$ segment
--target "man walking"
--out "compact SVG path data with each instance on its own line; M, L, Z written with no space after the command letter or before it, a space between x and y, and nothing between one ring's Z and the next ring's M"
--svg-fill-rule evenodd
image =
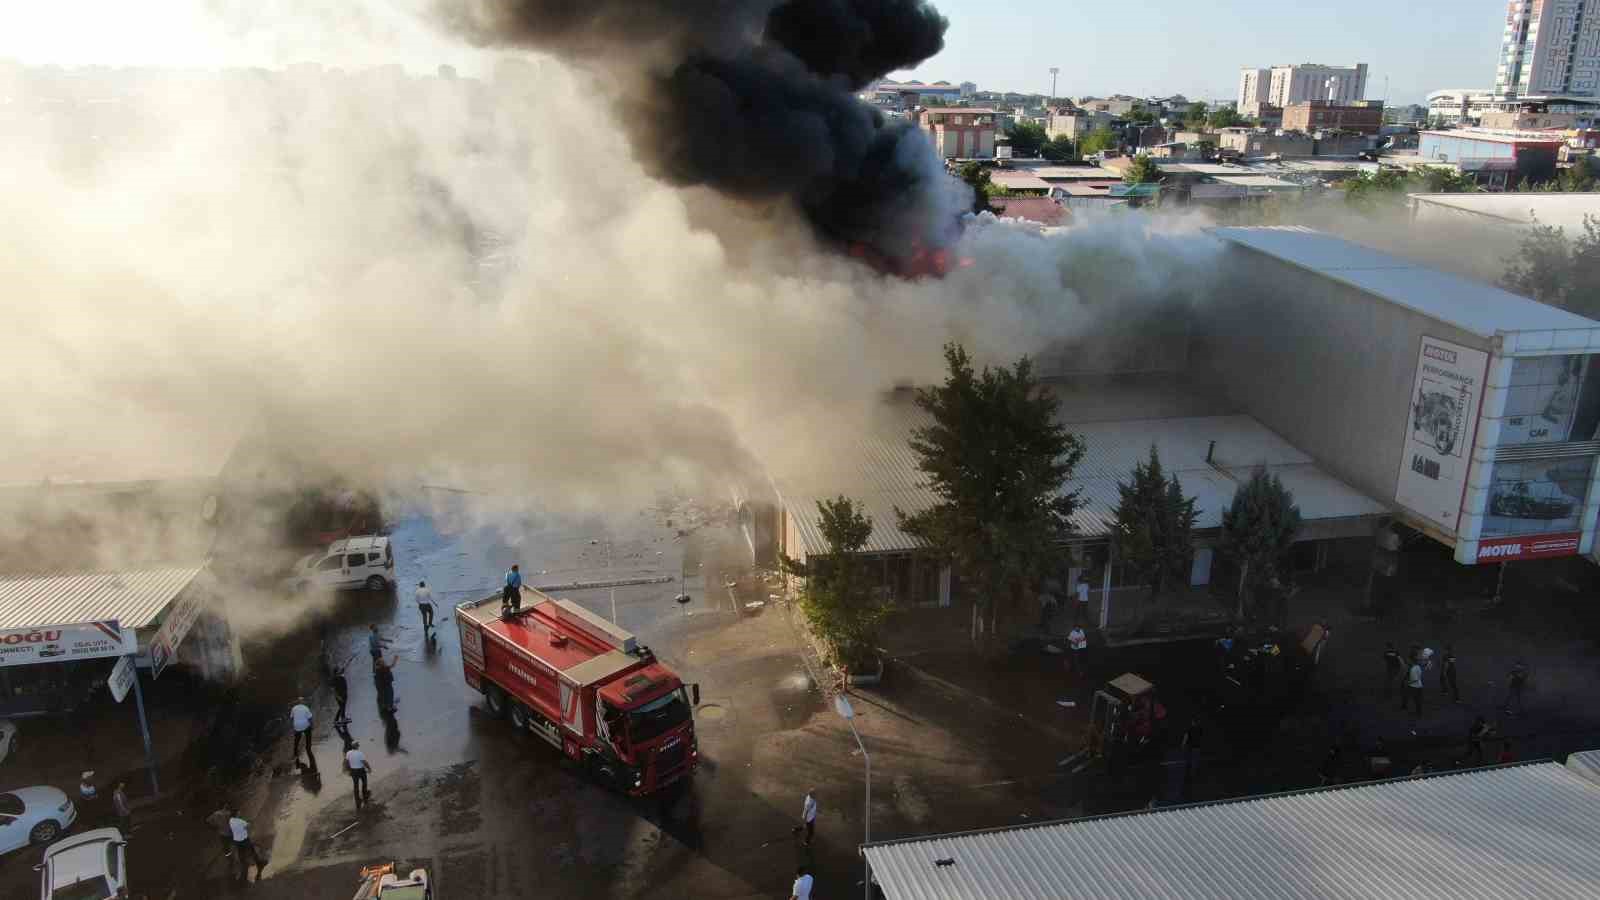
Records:
M131 807L125 792L125 782L119 781L115 786L111 797L113 810L117 820L119 828L125 836L131 833L133 826Z
M1441 695L1450 694L1454 703L1460 703L1457 669L1457 660L1452 646L1447 645L1442 659L1440 679Z
M518 564L513 564L506 574L502 596L502 615L519 611L521 602L522 578Z
M237 857L238 867L238 881L248 881L250 863L254 863L256 870L255 881L259 881L266 862L251 839L248 821L240 817L236 811L230 811L229 825L234 853Z
M369 624L369 635L368 640L369 650L369 654L375 662L381 657L383 649L389 645L389 641L381 637L376 623Z
M431 589L426 585L425 581L419 581L415 594L415 601L420 612L425 632L433 627L434 614L435 612Z
M1086 634L1082 626L1075 624L1068 636L1069 648L1069 659L1070 671L1074 674L1085 674L1087 670L1086 662L1087 644Z
M803 801L802 818L802 824L797 826L792 830L798 835L803 829L804 835L801 846L810 847L814 833L815 821L818 809L818 805L814 795L814 788L807 791Z
M291 709L291 719L294 732L293 753L296 766L299 762L300 745L304 742L308 764L307 768L313 773L317 772L317 766L312 751L311 729L313 720L313 714L304 697L300 697Z
M332 672L330 683L337 702L337 708L334 722L336 726L349 723L351 720L347 717L348 689L348 682L343 667L335 667Z
M1393 642L1388 642L1383 653L1383 657L1385 668L1384 699L1388 699L1392 694L1393 688L1398 681L1401 671L1401 660Z
M1468 748L1466 757L1479 765L1484 764L1484 741L1490 734L1492 730L1484 717L1480 715L1475 718L1469 729L1467 744Z
M394 692L394 680L393 667L397 662L397 658L392 658L387 662L380 657L374 661L374 677L380 713L385 715L394 713L396 706Z
M224 804L205 819L205 823L213 828L219 839L223 858L231 857L233 847L232 834L229 822L232 816L231 810Z
M811 900L814 880L805 867L801 866L796 868L796 876L792 888L790 900Z
M361 809L370 799L370 789L368 785L368 777L372 770L370 764L361 750L359 741L353 741L349 750L345 753L345 764L352 781L357 810Z
M1407 673L1405 685L1400 708L1403 712L1410 705L1414 705L1416 718L1420 718L1423 713L1423 666L1419 659L1414 658Z
M1524 711L1522 696L1528 675L1528 667L1522 659L1517 659L1509 673L1507 686L1508 692L1502 710L1509 715L1516 715ZM1517 707L1517 712L1513 713L1512 708L1513 700Z

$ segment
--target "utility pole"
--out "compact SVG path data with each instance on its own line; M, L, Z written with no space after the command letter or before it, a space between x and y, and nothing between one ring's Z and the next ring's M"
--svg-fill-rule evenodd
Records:
M1056 98L1057 78L1059 71L1059 67L1050 67L1050 71L1052 78L1052 84L1049 102L1054 103Z

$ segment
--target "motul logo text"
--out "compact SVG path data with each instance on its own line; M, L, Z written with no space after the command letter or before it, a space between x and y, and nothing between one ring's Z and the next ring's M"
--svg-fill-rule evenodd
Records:
M1480 547L1478 554L1479 559L1491 558L1518 555L1522 553L1523 548L1521 544L1504 544L1506 545L1488 546Z
M59 630L32 631L25 634L9 634L0 639L4 644L11 645L23 643L32 643L51 642L59 640L63 632Z

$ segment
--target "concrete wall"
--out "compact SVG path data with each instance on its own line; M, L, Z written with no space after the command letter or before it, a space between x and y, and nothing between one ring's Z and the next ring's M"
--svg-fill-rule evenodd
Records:
M1470 347L1488 349L1486 341L1313 273L1230 243L1219 261L1220 282L1226 285L1196 317L1190 352L1191 370L1195 377L1312 457L1328 471L1380 502L1393 503L1407 424L1420 340L1424 334Z

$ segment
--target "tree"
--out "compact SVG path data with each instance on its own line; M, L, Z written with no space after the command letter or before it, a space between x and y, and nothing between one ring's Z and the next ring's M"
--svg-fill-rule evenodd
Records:
M1135 107L1122 117L1125 121L1136 124L1151 124L1155 122L1156 118L1155 114L1150 110L1142 106Z
M1078 148L1081 155L1088 156L1101 151L1116 148L1118 144L1117 135L1108 127L1102 126L1093 130L1081 140Z
M998 186L992 185L990 169L977 161L971 161L961 165L957 175L972 189L974 194L972 212L979 213L990 210L989 197L994 196Z
M1084 451L1082 440L1056 421L1057 397L1039 387L1030 359L1023 357L1013 366L976 370L962 346L952 343L944 348L948 375L941 386L917 391L916 404L932 418L932 424L915 429L909 444L937 501L929 508L909 514L896 509L903 530L925 541L975 581L980 589L978 602L990 616L991 630L998 625L1001 605L1019 608L1027 585L1038 580L1071 528L1069 519L1080 503L1076 492L1064 489Z
M780 561L786 571L807 579L801 608L812 628L831 648L836 659L847 667L858 668L871 662L875 653L880 628L893 609L874 596L860 553L870 537L874 524L850 498L841 495L835 499L817 501L820 529L827 551L802 563L781 554Z
M1211 112L1207 117L1206 123L1212 130L1238 126L1244 122L1235 108L1224 107Z
M1208 116L1207 105L1203 102L1194 102L1188 107L1184 116L1184 125L1193 130L1200 130L1205 127Z
M1044 127L1033 122L1019 121L1007 129L1007 135L1010 139L1014 157L1036 157L1047 139Z
M1162 173L1157 163L1146 153L1141 153L1134 157L1131 164L1124 173L1123 178L1124 182L1130 184L1142 184L1159 183L1162 179Z
M1127 566L1151 587L1151 598L1160 594L1168 578L1186 578L1193 554L1192 534L1197 515L1195 498L1185 498L1177 475L1167 478L1161 466L1157 449L1152 445L1148 461L1135 464L1130 484L1118 483L1119 500L1112 529L1112 546L1116 559Z
M1417 192L1442 193L1475 192L1480 189L1471 176L1432 166L1408 172L1391 168L1372 173L1362 173L1342 183L1347 203L1367 211L1403 203L1406 193Z
M1237 613L1243 618L1247 596L1257 586L1276 583L1283 571L1283 565L1301 525L1301 514L1292 497L1276 475L1269 474L1264 466L1254 471L1250 480L1236 491L1229 508L1223 511L1219 547L1222 554L1234 560L1241 568Z
M1041 149L1041 155L1047 160L1055 162L1065 162L1077 159L1073 140L1062 133L1046 142Z
M1502 283L1507 289L1591 318L1600 315L1600 219L1586 214L1583 223L1583 233L1570 240L1562 228L1535 223L1523 237L1517 253L1508 259Z

